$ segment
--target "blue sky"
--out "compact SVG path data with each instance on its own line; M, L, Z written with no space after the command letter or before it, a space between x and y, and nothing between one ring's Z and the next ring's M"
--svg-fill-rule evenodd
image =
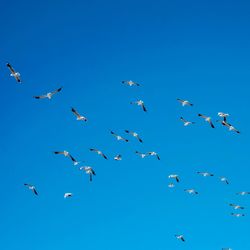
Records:
M248 208L244 211L248 216L249 197L239 197L234 193L245 190L249 192L249 121L248 111L250 86L249 61L250 56L249 5L246 1L66 1L13 1L1 1L1 64L0 68L2 119L0 124L1 138L0 144L1 158L1 205L0 248L7 250L23 249L28 250L77 249L98 250L152 249L159 250L171 249L208 250L229 247L240 250L250 249L249 236L249 216L233 219L228 202L237 203ZM198 112L210 115L215 120L218 111L231 113L230 121L243 133L238 135L220 126L213 130L202 120L197 117ZM92 182L67 159L52 154L56 150L68 150L73 156L94 168L97 174ZM123 129L138 131L145 143L140 144L133 138L126 136L130 140L128 144L116 141L110 134L110 129L124 136ZM155 150L161 155L161 161L151 158L141 159L134 154L135 149L144 152ZM31 97L48 92L61 86L63 90L51 100L36 100ZM24 84L16 84L5 65L8 60L21 75ZM174 189L169 189L167 176L173 173L180 174L181 183ZM69 109L73 106L90 120L85 124L76 121ZM149 113L142 112L139 108L128 103L137 99L143 99ZM109 158L108 162L88 151L92 147L100 148ZM22 185L26 182L36 185L39 194L37 198ZM176 98L189 99L195 106L183 108L176 102ZM126 87L120 83L125 79L138 81L142 87ZM198 122L194 126L186 127L178 120L180 116ZM215 177L205 178L196 175L197 170L214 172ZM196 188L200 195L192 197L182 191L186 188ZM227 186L219 181L219 176L227 176L231 184ZM179 233L184 234L187 242L183 243L173 237ZM122 162L116 162L112 159L118 152L124 156ZM65 192L75 193L73 199L62 199Z

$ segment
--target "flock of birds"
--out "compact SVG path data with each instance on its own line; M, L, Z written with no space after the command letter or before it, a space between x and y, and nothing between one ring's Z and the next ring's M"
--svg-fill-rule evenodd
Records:
M218 116L222 119L215 121L226 127L229 131L233 131L239 134L241 132L235 128L232 124L228 122L228 117L230 116L228 113L218 112ZM61 87L51 92L40 95L34 96L35 99L52 99L53 96L59 93L63 89ZM72 161L75 166L81 163L75 159L68 151L64 150L65 151L55 151L54 154L57 155L61 155L68 158ZM94 170L91 166L82 166L78 169L85 172L89 176L89 180L92 182L93 178L96 174ZM139 157L144 158L151 156L156 157L157 161L161 159L158 153L153 151L143 153L138 151L134 151ZM18 83L21 83L21 76L19 72L15 71L11 64L7 63L6 65L9 69L11 73L10 75L15 78ZM76 109L72 107L71 109L72 113L76 116L76 120L86 122L89 120L85 116L81 115ZM211 117L199 113L198 116L210 125L210 127L214 129L215 127ZM148 112L144 102L141 100L135 100L137 101L130 102L130 104L140 106L143 112ZM125 130L124 132L138 140L138 142L143 143L143 141L139 134L133 131ZM98 149L94 148L88 149L100 156L107 161L108 158L103 152ZM187 106L192 107L193 105L190 101L177 98L177 100L183 107ZM111 135L115 137L119 141L129 142L129 140L120 135L116 134L115 132L111 131ZM122 83L130 87L135 86L141 86L138 83L131 80L122 81ZM34 195L38 196L38 193L34 185L25 183L24 186L26 187L34 193ZM180 176L177 174L171 174L167 177L171 180L175 180L176 184L180 182ZM245 208L240 205L231 203L228 205L236 211L244 210ZM184 127L196 124L192 121L189 121L182 117L180 117L180 121L183 122ZM184 191L191 195L199 195L198 191L192 188L193 189L184 189ZM206 177L212 177L215 175L213 173L205 172L197 172L197 174ZM176 234L175 236L179 241L186 242L184 234ZM236 213L231 213L232 216L239 217L243 217L246 215L243 213L234 212ZM228 185L229 185L229 180L225 177L220 177L220 181ZM244 191L236 193L236 194L241 196L250 195L250 192ZM114 160L118 161L122 161L122 156L123 155L119 154L114 157ZM66 192L64 195L65 199L72 197L73 193ZM175 184L171 181L168 185L169 188L174 188ZM222 250L232 250L232 248L222 248Z

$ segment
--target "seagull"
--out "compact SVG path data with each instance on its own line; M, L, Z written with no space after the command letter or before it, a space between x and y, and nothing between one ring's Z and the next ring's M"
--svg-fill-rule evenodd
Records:
M168 178L172 178L176 180L178 183L179 181L180 183L179 176L175 174L172 174L168 176Z
M122 140L123 141L128 142L128 140L119 135L118 135L112 131L111 130L111 134L116 137L116 138L118 141Z
M148 152L147 154L151 156L156 156L159 161L160 159L159 155L155 152Z
M141 85L131 80L125 80L123 81L122 82L122 83L130 86L139 86Z
M239 205L234 204L230 204L228 205L232 207L236 210L240 209L244 209L245 208Z
M65 193L64 196L65 199L68 198L72 197L74 195L71 193Z
M144 157L148 156L148 153L143 153L136 151L134 152L142 158L146 158Z
M192 122L188 121L182 117L180 117L180 119L184 124L184 126L189 126L187 125L195 124L195 122Z
M79 170L84 170L87 175L88 173L90 177L90 181L92 181L92 176L95 175L96 175L96 174L92 167L88 166L84 166L79 168L81 169Z
M177 102L178 101L182 104L183 108L185 106L192 106L194 105L187 100L184 100L177 98Z
M239 218L240 217L244 217L245 215L246 214L235 213L231 213L231 215Z
M122 159L122 156L119 154L115 156L114 159L114 160L119 161L123 160Z
M99 155L100 155L105 159L107 159L106 155L104 155L101 151L97 149L91 148L90 151L95 152Z
M184 191L190 194L196 194L197 196L198 192L194 189L185 189Z
M132 131L126 130L124 131L129 134L130 134L134 137L140 142L142 143L143 141L142 140L137 133Z
M62 87L59 88L55 90L56 91L46 93L46 94L39 96L34 96L35 99L44 99L45 98L52 99L53 95L54 95L62 90Z
M28 189L32 191L35 195L39 195L38 194L34 185L28 184L25 183L24 186L28 187Z
M234 131L239 134L241 132L238 130L233 126L227 122L225 116L224 119L224 120L220 121L216 121L221 123L221 124L229 129L229 131Z
M169 183L168 186L170 188L174 188L176 186L172 183Z
M222 250L234 250L231 248L222 248Z
M245 195L249 195L250 193L250 192L243 191L241 192L235 193L238 195L244 196Z
M147 110L145 106L143 101L141 100L137 100L139 101L130 102L130 104L135 104L142 107L143 111L146 112L147 112Z
M209 123L212 128L215 128L211 120L211 117L208 117L204 115L200 114L198 114L198 116L204 118L202 119L206 119L204 120Z
M205 177L211 176L209 177L211 177L215 175L208 172L197 172L197 174L201 175Z
M227 114L229 113L218 112L218 116L223 117L221 118L226 118L231 115Z
M177 239L182 241L185 242L184 236L182 235L175 235L175 236Z
M76 161L70 154L69 152L64 150L65 151L55 151L54 154L60 154L66 156L64 157L69 157L73 162L74 165L77 165L81 162Z
M221 181L227 183L225 184L229 184L229 182L226 177L220 177L220 179Z
M79 121L85 121L86 123L87 119L87 118L79 114L76 110L76 108L75 110L72 106L71 110L73 113L77 118L75 118Z
M20 73L15 71L13 67L12 67L10 63L7 63L6 65L9 69L11 73L10 76L14 77L18 83L21 83L20 74Z

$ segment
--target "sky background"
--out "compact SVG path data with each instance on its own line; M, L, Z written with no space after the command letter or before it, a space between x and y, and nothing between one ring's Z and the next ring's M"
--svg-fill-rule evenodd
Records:
M0 55L1 121L0 125L1 179L1 199L0 248L6 250L56 250L80 249L91 250L168 250L213 250L230 247L234 250L250 250L249 233L249 220L250 197L234 195L239 191L250 191L249 126L249 111L250 73L249 69L250 47L250 3L246 1L100 1L2 1L0 11ZM196 115L201 112L212 117L215 122L219 111L231 113L230 122L241 131L240 135L229 131L218 123L214 130ZM91 184L88 177L63 156L55 156L52 151L67 150L84 165L91 165L97 173ZM229 215L233 210L227 205L232 202L246 207L246 218L235 218ZM9 75L5 62L10 62L20 74L24 84L18 84ZM62 86L63 90L51 100L37 100L31 97L49 92ZM135 149L142 152L156 151L161 155L161 162L153 157L142 159L134 154ZM168 174L179 173L181 182L173 189L168 188ZM69 107L74 107L89 119L88 123L77 122ZM138 132L144 141L141 145L135 138L125 135L124 128ZM144 113L140 108L129 103L138 99L143 99L149 113ZM119 142L110 135L110 130L125 136L130 142ZM34 184L39 192L38 198L24 187L24 183ZM183 108L175 98L189 99L195 106ZM88 150L92 147L102 150L108 157L107 161ZM194 126L186 127L178 120L180 116L196 122ZM140 83L141 87L124 86L121 81L130 79ZM196 171L210 171L216 175L208 179L197 175ZM196 188L200 196L191 196L184 192L184 188ZM185 234L185 244L175 239L174 234ZM226 185L219 180L219 176L227 176L231 185ZM123 160L117 163L113 158L118 153L122 154ZM74 197L64 200L64 192L72 192Z

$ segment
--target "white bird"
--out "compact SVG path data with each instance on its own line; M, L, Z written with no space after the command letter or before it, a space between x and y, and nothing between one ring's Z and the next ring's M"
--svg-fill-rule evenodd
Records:
M176 186L172 183L169 183L168 186L170 188L174 188Z
M119 141L121 140L127 142L128 142L128 140L119 135L118 135L112 131L111 130L111 134L115 137L117 137L115 138Z
M212 128L215 128L215 126L213 125L211 117L206 116L202 114L198 114L198 116L203 118L205 121L209 123Z
M134 152L142 158L146 158L144 157L148 156L148 153L142 153L138 151L136 151Z
M90 181L92 181L92 176L95 175L96 175L96 174L92 167L88 166L83 166L79 168L81 169L79 170L84 170L86 174L88 174L90 178Z
M208 172L197 172L197 174L201 175L205 177L211 176L209 177L211 177L215 175Z
M147 112L147 110L145 106L143 101L141 100L137 100L139 101L130 102L130 104L135 104L142 107L143 111L146 112Z
M35 195L39 195L38 194L34 185L28 184L25 183L24 186L28 187L28 189L32 191Z
M230 204L228 205L232 207L236 210L241 209L243 209L245 208L241 206L236 204Z
M222 248L222 250L234 250L231 248Z
M123 160L122 159L122 156L119 154L115 156L114 159L114 160L119 161Z
M142 143L143 142L139 135L138 134L138 133L132 131L126 130L125 131L125 132L131 135L137 139L138 141Z
M64 196L65 199L68 198L72 197L74 195L71 193L65 193Z
M189 126L187 125L195 124L195 122L192 122L188 121L182 117L180 117L180 119L184 124L184 126Z
M185 106L192 106L194 105L187 100L184 100L177 98L177 102L178 101L182 104L183 108Z
M66 156L64 157L69 157L72 161L74 165L78 165L80 162L77 161L69 152L64 150L65 151L54 151L54 154L60 154Z
M21 83L20 74L20 73L15 71L13 67L12 67L10 63L7 63L6 65L9 69L11 73L10 76L14 77L18 83Z
M190 194L196 194L197 196L198 192L194 189L185 189L184 191Z
M231 213L232 216L239 217L244 217L245 215L246 214L235 213Z
M91 148L90 151L95 152L99 155L103 157L103 158L107 160L107 159L106 155L102 153L103 152L99 150L94 148Z
M184 236L182 235L175 235L175 236L177 239L182 241L185 242Z
M151 152L146 153L151 156L156 156L157 159L160 160L159 154L157 154L157 153L153 151Z
M59 88L54 91L50 92L49 92L43 95L38 96L34 96L35 99L44 99L45 98L52 99L53 95L54 95L62 90L62 87Z
M87 118L79 114L76 110L76 108L75 110L72 106L71 110L73 113L77 118L75 118L79 121L85 121L86 123L87 119Z
M240 131L236 129L236 128L226 121L226 119L224 116L224 120L220 121L216 121L219 122L224 126L227 127L229 131L234 131L239 134L240 132Z
M176 174L171 174L167 177L170 178L174 179L178 182L180 182L179 176Z
M224 118L228 118L226 117L230 116L228 113L218 112L218 116Z
M122 82L122 83L130 86L140 86L140 84L138 84L138 83L131 80L125 80L123 81Z
M235 194L243 196L246 196L244 195L249 195L250 193L250 192L242 191Z
M227 178L225 177L220 177L220 179L221 181L227 183L225 184L229 184L229 182Z

